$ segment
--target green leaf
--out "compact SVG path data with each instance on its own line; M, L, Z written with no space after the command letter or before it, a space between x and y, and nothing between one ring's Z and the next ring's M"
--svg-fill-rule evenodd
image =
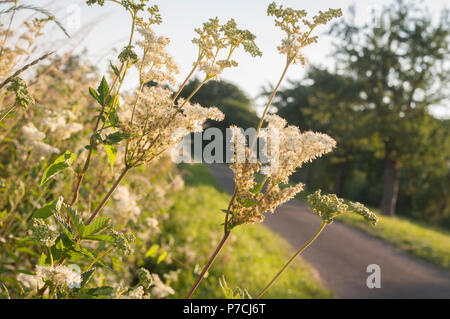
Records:
M53 176L63 170L71 166L74 161L76 158L76 154L66 151L64 154L59 157L49 166L45 170L40 183L41 186L46 182Z
M150 257L155 258L157 254L159 249L159 245L157 244L153 244L147 252L146 251L145 258Z
M110 62L110 65L114 73L118 78L120 81L120 72L118 68L111 63L113 62Z
M108 242L114 242L114 238L112 236L108 235L88 235L90 236L86 236L82 239L87 240L101 241Z
M90 93L99 104L101 104L101 103L100 99L98 95L94 89L90 87L89 90Z
M104 287L100 287L89 289L87 292L87 294L94 296L110 296L114 293L114 289L112 287L106 286L102 286Z
M97 90L98 95L100 103L103 106L107 104L107 98L109 94L109 87L106 80L104 76L103 76L100 84Z
M113 167L116 159L117 154L117 150L114 146L110 145L104 145L105 151L106 151L109 162L110 163L111 171L113 171Z
M166 259L167 255L167 251L166 251L163 249L161 249L160 252L160 254L157 260L157 264L158 264Z
M257 195L258 194L259 194L263 186L263 183L257 183L251 190L250 188L250 192Z
M61 195L59 198L53 201L39 209L32 215L32 218L37 218L46 219L59 211L63 202L64 199Z
M87 226L85 226L84 231L83 238L91 235L95 235L105 230L111 226L111 219L107 217L96 217L98 218L94 219L92 223Z
M255 205L257 202L251 199L241 200L243 199L237 198L237 202L243 206L247 208L249 208Z
M75 209L66 204L62 205L70 218L70 222L73 226L77 232L80 238L82 238L85 232L85 227L82 221L80 216Z
M133 134L129 134L122 132L117 132L107 135L103 143L107 145L112 145L117 144L123 140L126 139L130 138L132 135Z
M111 125L115 127L118 126L119 122L119 120L116 109L112 107L108 115L108 119Z
M80 285L80 289L85 287L85 286L93 276L94 272L95 272L95 268L93 268L83 273L82 274L81 276L82 280Z

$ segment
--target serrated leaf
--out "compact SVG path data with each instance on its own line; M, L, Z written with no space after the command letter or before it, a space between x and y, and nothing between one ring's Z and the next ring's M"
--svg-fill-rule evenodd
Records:
M99 86L97 90L98 95L100 103L103 106L107 104L107 98L109 94L109 87L106 80L104 76L103 76Z
M97 218L93 220L93 222L84 228L83 238L91 235L95 235L105 230L109 227L111 226L111 219L107 217L97 217Z
M53 201L39 209L32 215L32 218L37 218L46 219L59 211L63 202L64 199L61 195L59 198Z
M113 171L113 167L116 159L117 154L117 150L114 146L110 145L104 145L105 151L106 151L109 163L110 163L111 171Z
M80 238L82 238L85 232L85 227L82 221L80 216L75 209L66 204L63 204L64 209L67 213L70 219L70 222L73 226L77 232Z
M41 186L56 174L69 167L70 167L76 158L76 154L67 151L62 155L60 156L50 165L45 170L40 183Z

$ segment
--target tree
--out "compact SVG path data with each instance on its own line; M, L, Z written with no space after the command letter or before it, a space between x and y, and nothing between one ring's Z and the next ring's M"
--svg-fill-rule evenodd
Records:
M221 110L225 115L224 121L211 123L209 124L221 129L223 131L230 126L233 125L244 128L255 127L258 125L259 119L252 107L251 101L241 89L235 85L222 79L220 82L215 81L211 81L202 86L201 88L192 99L192 102L198 103L204 106L215 106ZM181 97L185 98L198 86L200 82L198 79L194 79L187 84L180 95Z
M444 11L439 21L435 24L427 11L411 2L407 3L400 0L382 9L376 26L357 26L352 18L336 25L332 33L343 41L336 44L336 53L339 69L360 84L361 108L368 113L365 124L372 138L372 147L376 156L382 158L384 163L382 199L380 205L382 213L394 215L398 197L400 178L400 169L413 161L416 156L415 152L423 143L427 143L428 127L421 125L429 115L429 106L443 102L448 94L449 59L449 27L448 10Z

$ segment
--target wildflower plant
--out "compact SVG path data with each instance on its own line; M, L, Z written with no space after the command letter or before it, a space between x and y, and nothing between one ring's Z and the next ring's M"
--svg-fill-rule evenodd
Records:
M262 56L253 33L239 27L233 18L223 23L217 18L210 19L195 30L194 44L198 53L190 71L178 87L175 78L180 71L174 59L167 51L169 39L154 32L154 26L163 22L158 6L151 4L149 0L87 0L87 5L120 5L131 18L129 37L114 61L110 63L109 76L99 76L93 68L73 55L53 56L51 51L27 64L17 62L22 58L28 59L37 46L46 22L57 22L46 10L16 2L5 13L11 13L9 28L0 28L0 83L2 111L0 118L6 124L1 127L0 155L5 167L0 184L0 245L5 253L1 260L11 272L0 275L0 280L7 282L9 290L2 285L1 295L31 298L167 298L177 293L170 285L178 280L179 267L193 268L198 278L186 297L191 298L235 227L262 222L266 213L271 212L302 190L304 184L288 185L289 177L305 163L332 151L337 142L325 134L300 130L275 114L267 115L269 108L290 66L307 63L301 49L317 41L317 36L312 35L315 28L341 15L341 11L331 9L308 20L306 12L270 4L266 13L275 18L275 23L286 35L278 49L286 59L282 74L266 105L253 141L248 141L240 128L231 127L235 157L232 167L236 187L228 206L224 210L223 237L205 267L198 264L196 253L187 239L185 246L180 247L169 234L164 234L164 222L171 218L166 211L172 206L173 194L183 188L183 181L167 155L188 133L201 132L207 120L222 121L225 115L217 108L202 106L191 101L200 88L210 80L218 80L227 69L238 66L235 56L239 49L253 57ZM319 191L308 198L313 211L323 219L323 226L314 237L298 254L313 241L324 227L340 214L354 212L375 223L376 216L359 203L346 203L331 195L321 195ZM12 34L11 25L15 10L31 8L44 16L24 23L26 33L18 35L19 42L13 45L9 43ZM188 97L180 99L179 94L197 71L204 77ZM246 290L229 288L223 277L220 284L227 298L251 298ZM138 70L139 86L133 92L122 92L131 68ZM26 82L18 76L30 67L36 67L33 80ZM257 142L266 146L265 162L256 153ZM290 261L258 296L262 295L287 266ZM147 268L149 261L156 266L156 273Z
M325 12L320 12L310 20L306 19L307 13L303 10L296 10L277 5L273 2L268 6L267 15L275 17L275 25L285 33L286 36L277 50L287 58L280 78L268 100L257 128L255 137L248 143L241 130L236 127L231 127L233 144L235 153L233 163L231 167L234 173L235 189L225 213L224 234L216 249L186 297L191 297L227 240L233 228L240 225L263 222L265 212L273 212L279 206L292 198L304 188L302 183L293 186L279 187L289 182L289 176L305 163L330 152L336 145L335 141L325 134L312 132L301 132L299 128L288 124L285 120L275 114L267 115L270 106L289 68L293 64L306 65L306 59L302 52L303 48L317 42L318 36L311 35L316 27L342 15L341 9L330 9ZM326 222L309 242L297 252L263 290L255 298L259 298L268 289L295 257L317 238ZM263 166L254 148L259 137L266 146L266 154L268 162ZM256 175L259 171L264 177L260 183L256 179ZM364 211L359 205L352 205L359 212ZM268 123L265 130L261 131L264 122ZM367 217L373 215L364 210ZM334 206L331 210L344 207ZM228 288L226 294L230 294Z

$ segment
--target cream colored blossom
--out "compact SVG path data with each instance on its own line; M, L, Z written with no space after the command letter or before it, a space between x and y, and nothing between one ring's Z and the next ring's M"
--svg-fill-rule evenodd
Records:
M175 292L171 287L163 283L160 278L157 274L152 274L153 280L151 290L151 295L156 298L164 298L168 296L169 295L173 295Z
M143 57L135 64L139 71L141 84L151 81L161 84L168 82L172 84L177 84L174 75L179 73L179 69L172 56L167 53L166 49L170 42L168 38L160 36L156 36L154 32L147 26L138 26L138 32L142 35L143 40L137 42L137 44L143 51Z
M45 138L45 134L37 129L31 121L21 128L23 138L24 138L26 144L32 148L33 152L33 156L41 160L45 158L54 153L59 153L60 151L59 149L45 143L43 140Z
M197 104L192 104L180 98L175 106L171 97L172 93L170 90L157 86L144 88L143 92L138 92L137 103L130 113L126 111L120 114L123 131L133 136L128 141L129 145L128 149L127 158L128 165L135 166L152 161L154 159L159 157L165 152L172 149L184 136L192 132L197 132L203 130L203 124L209 119L220 121L224 118L224 114L214 107L205 108Z
M40 278L40 279L44 279L52 281L56 285L60 285L72 287L79 286L82 280L80 274L76 273L71 269L65 266L61 265L53 266L55 267L38 265L36 267L36 276Z
M34 291L38 291L40 289L44 286L44 281L43 283L42 278L35 275L31 275L22 273L18 273L16 277L17 280L24 288L29 289Z

